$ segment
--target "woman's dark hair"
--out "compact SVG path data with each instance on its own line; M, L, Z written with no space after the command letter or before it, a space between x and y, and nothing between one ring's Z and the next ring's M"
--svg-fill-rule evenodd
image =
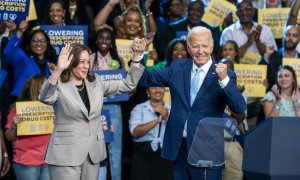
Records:
M277 74L278 76L279 71L283 69L290 71L292 74L294 82L292 84L292 92L297 89L297 78L296 74L294 70L291 66L285 65L281 65L278 69ZM278 86L280 92L281 94L281 87ZM277 79L277 86L278 84L278 77Z
M52 25L52 22L51 22L49 14L52 4L57 3L58 3L62 6L63 10L65 10L66 11L65 15L64 20L65 24L69 24L70 20L66 18L69 18L69 16L65 16L67 15L67 11L66 7L65 3L61 0L51 0L46 6L44 13L44 15L42 21L42 25Z
M18 97L17 101L36 101L38 100L38 96L42 87L43 83L46 79L43 75L34 75L27 79L27 80L22 88L20 95Z
M184 39L180 38L176 38L172 40L171 40L168 45L167 48L165 56L167 61L167 66L169 66L173 61L174 60L173 57L172 53L175 45L178 43L179 43L183 44L186 49L186 52L187 50L187 41ZM190 57L189 53L187 52L187 56Z
M37 29L30 32L26 38L25 36L22 42L21 47L24 51L27 56L33 56L37 62L38 58L35 54L31 49L31 48L30 44L32 39L33 39L34 35L38 33L42 33L45 37L47 41L47 48L45 54L45 59L48 59L48 63L49 62L56 64L57 62L57 57L55 49L54 49L50 43L50 39L48 35L42 30L41 29Z
M71 72L73 69L77 67L80 62L80 56L83 51L91 52L89 51L91 50L87 47L81 44L72 44L72 50L70 56L73 55L73 59L72 57L70 64L67 69L63 70L62 74L60 75L61 81L62 82L64 83L70 81L71 76ZM95 78L94 74L92 74L88 73L87 79L91 82L95 80Z
M110 56L111 54L112 59L117 60L119 62L120 66L119 68L123 68L124 67L124 63L120 60L120 58L118 54L116 45L115 36L114 32L110 29L106 27L100 29L96 32L95 39L95 46L97 46L96 44L98 39L101 34L105 33L105 32L110 34L111 38L111 41L112 45L109 50ZM96 53L95 54L95 58L91 61L94 61L93 66L96 67L98 66L97 55L98 57L97 53ZM97 52L98 50L96 47L95 50Z
M231 60L238 64L240 63L239 50L239 48L236 42L232 40L227 40L229 41L225 41L221 46L219 50L218 57L219 61L220 60L224 58L225 58L227 57L222 57L223 49L223 48L225 45L230 43L234 45L234 48L237 54L237 55L234 60Z
M64 4L65 3L67 11L65 17L70 21L67 23L74 25L89 25L91 23L89 17L90 17L87 11L86 5L87 6L86 0L77 0L77 8L73 17L78 19L71 19L70 17L69 8L70 4L70 0L63 0Z

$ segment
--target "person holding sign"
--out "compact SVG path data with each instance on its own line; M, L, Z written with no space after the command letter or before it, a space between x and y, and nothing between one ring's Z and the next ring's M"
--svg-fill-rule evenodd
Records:
M121 80L114 80L102 81L98 75L93 74L89 74L90 62L89 49L82 45L66 45L62 50L58 59L57 67L49 78L44 84L39 96L39 100L44 103L53 106L56 118L56 122L54 128L48 147L45 159L49 166L50 177L54 180L76 179L87 180L94 180L98 179L98 175L100 162L106 158L106 151L102 126L100 119L100 114L103 104L103 100L104 96L112 96L121 93L129 92L135 89L138 82L144 71L144 67L140 63L146 44L145 39L140 39L136 38L133 43L132 47L133 53L133 63L130 68L126 78Z
M90 65L90 71L107 70L119 69L124 68L124 64L123 59L120 58L117 52L115 40L113 31L110 29L105 27L98 30L96 34L95 45L96 43L97 51L90 55L91 62ZM112 179L117 179L121 177L121 166L122 144L122 121L121 108L120 103L116 102L109 102L104 104L103 109L108 109L110 114L111 122L114 127L115 131L113 137L114 135L113 141L109 143L108 148L110 170ZM100 174L102 173L100 169Z
M163 146L163 141L166 125L171 107L171 106L163 101L165 91L165 87L148 87L147 92L149 99L147 101L137 105L131 112L129 123L129 128L130 132L133 137L134 144L133 151L132 163L131 172L131 180L140 180L144 178L156 180L157 179L169 180L173 179L172 176L172 166L171 162L161 158L160 156L161 150Z
M8 115L7 120L5 135L8 141L13 141L13 153L14 151L13 160L13 167L15 175L17 180L49 180L48 166L44 160L44 158L48 143L50 138L50 134L42 135L37 135L17 136L17 124L23 120L20 116L20 114L16 114L16 106L13 106ZM37 101L39 92L45 79L42 75L34 75L27 80L23 87L19 97L18 97L17 101Z
M139 83L141 85L146 87L153 86L157 86L162 87L169 86L171 94L172 107L166 127L163 144L162 155L163 158L173 161L173 171L175 180L181 180L198 179L205 176L205 172L203 168L196 168L190 165L187 161L187 157L199 122L202 118L209 117L223 117L224 110L227 105L235 114L244 114L246 107L245 101L236 85L236 76L234 72L229 69L227 71L227 65L223 64L216 64L211 57L213 50L213 38L210 30L202 26L196 26L190 30L187 36L187 47L192 59L186 59L175 61L168 67L161 70L145 71ZM221 179L222 172L221 168L206 169L206 174L207 179Z
M266 119L267 118L271 116L285 116L300 117L300 92L298 84L297 86L297 81L296 74L293 68L289 66L285 65L282 66L281 65L277 74L277 82L261 101L263 103L263 107Z
M20 25L19 24L19 29L15 32L5 48L4 53L5 58L8 62L8 64L12 69L14 75L13 80L14 85L11 95L14 102L20 94L21 90L25 83L28 78L33 75L40 74L46 77L50 76L51 72L50 68L55 66L57 58L56 53L53 47L51 46L49 37L47 35L43 30L34 30L29 33L27 37L23 37L24 32L28 29L28 21L22 21Z

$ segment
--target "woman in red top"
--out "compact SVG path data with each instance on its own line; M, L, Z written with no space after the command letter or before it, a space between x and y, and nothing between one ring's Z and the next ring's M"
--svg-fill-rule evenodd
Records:
M16 132L17 124L21 122L22 120L18 114L16 114L16 108L14 105L11 109L7 119L6 130L5 135L8 141L13 141L13 151L14 155L13 162L13 167L17 180L49 180L48 165L45 163L44 158L50 136L49 134L45 135L39 135L17 136ZM40 90L45 79L42 75L34 75L27 80L25 84L17 101L37 101Z

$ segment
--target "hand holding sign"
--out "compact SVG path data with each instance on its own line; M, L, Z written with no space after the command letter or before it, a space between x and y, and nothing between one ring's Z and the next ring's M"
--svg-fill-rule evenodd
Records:
M23 120L20 114L15 114L14 119L13 117L14 124L17 124L23 121Z

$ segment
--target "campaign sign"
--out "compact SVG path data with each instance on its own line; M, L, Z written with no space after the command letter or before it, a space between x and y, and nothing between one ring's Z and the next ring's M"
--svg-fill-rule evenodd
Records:
M11 20L18 24L23 20L25 20L27 15L28 15L29 10L30 0L1 0L0 3L0 22Z
M1 88L5 79L7 75L7 72L2 70L0 70L0 88Z
M20 114L23 121L17 124L17 134L18 136L25 135L34 135L51 134L54 126L54 122L55 118L53 107L42 103L38 101L25 101L23 102L17 102L16 105L16 110L17 114Z
M61 49L63 48L65 44L82 44L87 46L88 44L88 27L86 26L40 26L40 28L46 32L50 39L51 43L51 45L55 48L57 55L59 54Z
M100 76L101 80L105 81L110 80L120 80L126 78L126 71L123 69L118 69L116 70L104 70L94 71L94 73L98 74ZM119 94L114 96L108 97L104 97L104 102L115 102L124 101L128 101L129 97L128 93L122 93L124 94Z
M101 113L101 122L104 135L105 142L108 143L113 141L114 140L113 136L113 132L111 130L111 121L109 111L108 109L103 109Z
M245 64L235 64L234 66L234 70L236 74L237 78L237 84L244 86L245 86L245 90L248 97L264 97L265 95L266 90L266 86L263 85L263 81L266 79L267 73L267 66L265 65Z

